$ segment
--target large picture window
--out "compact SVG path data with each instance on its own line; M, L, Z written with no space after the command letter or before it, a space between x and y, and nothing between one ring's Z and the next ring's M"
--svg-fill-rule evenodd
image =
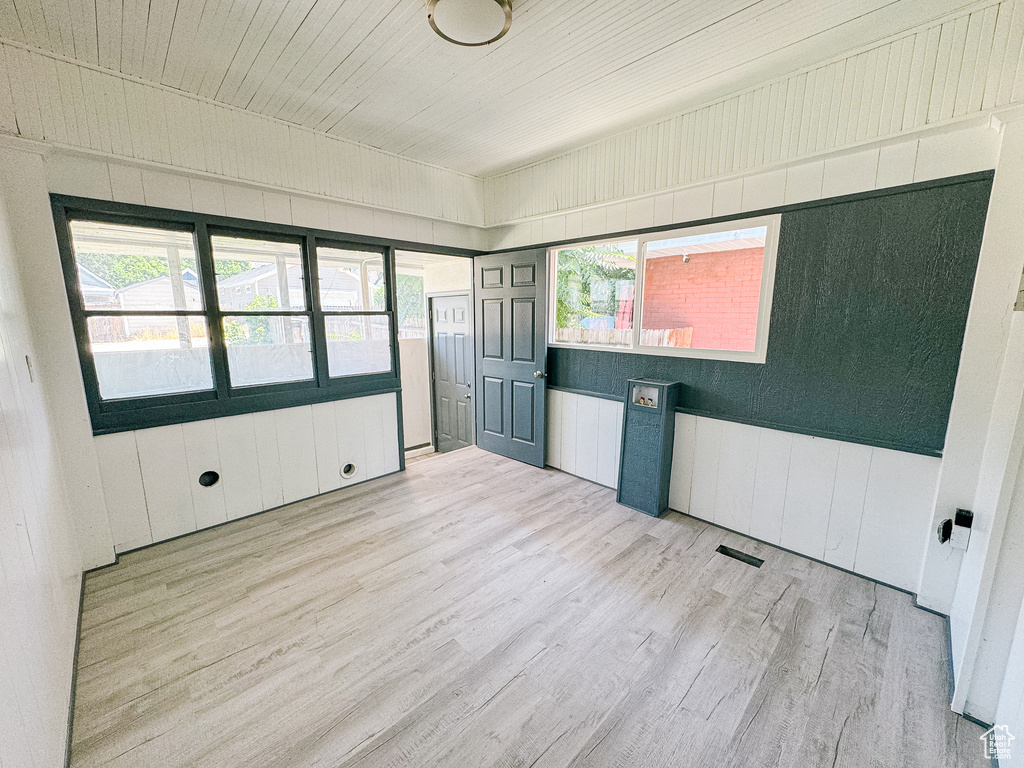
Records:
M394 336L393 249L377 242L349 242L338 234L53 195L53 210L94 432L103 433L304 404L399 389Z
M620 351L754 362L765 362L779 219L778 215L652 234L629 240L576 244L553 249L550 260L552 272L550 343L555 346L614 349Z

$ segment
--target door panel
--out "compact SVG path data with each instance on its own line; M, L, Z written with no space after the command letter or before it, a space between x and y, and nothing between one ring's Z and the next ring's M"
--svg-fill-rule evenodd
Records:
M536 386L531 382L512 381L512 439L533 443L534 439L534 411L536 399Z
M544 435L546 352L546 268L546 251L540 249L514 253L483 256L475 258L478 398L477 407L478 445L484 449L539 466L544 466Z
M519 362L524 362L532 364L536 362L535 344L536 301L532 299L518 298L512 300L512 360Z
M503 299L487 299L482 302L482 314L480 326L480 333L483 339L483 357L495 360L502 360L503 356L504 326L503 328L504 303Z
M456 401L456 423L455 427L458 435L467 436L469 444L472 444L473 429L472 404L469 400L461 399ZM468 442L463 440L462 442Z
M483 431L491 435L500 437L504 437L504 397L504 381L498 378L483 376Z
M482 288L499 288L503 287L503 269L500 265L496 267L485 267L481 269Z
M472 386L473 352L468 334L456 334L454 348L454 369L456 378L455 383L461 387L465 387L468 391ZM455 323L464 323L466 316L465 310L460 308L461 316L457 313Z
M437 451L444 452L472 445L474 441L472 411L472 374L473 354L469 318L470 300L468 295L430 297L431 341L433 357L433 378L432 383L435 418L435 443Z
M534 286L536 283L536 264L512 264L513 274L513 287L519 287Z

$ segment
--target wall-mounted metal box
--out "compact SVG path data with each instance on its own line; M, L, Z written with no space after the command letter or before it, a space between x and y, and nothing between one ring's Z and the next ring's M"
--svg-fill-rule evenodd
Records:
M660 516L668 507L668 499L676 407L680 397L681 387L679 383L645 380L629 380L627 384L617 498L619 503L654 516Z

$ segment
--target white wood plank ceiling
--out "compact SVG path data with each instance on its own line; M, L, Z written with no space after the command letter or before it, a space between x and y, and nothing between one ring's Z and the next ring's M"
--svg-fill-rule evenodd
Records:
M524 167L485 179L485 206L488 224L500 224L528 217L644 195L738 173L898 135L1024 103L1024 0L1008 0L976 7L848 55L802 69L658 121L654 121Z
M0 0L0 38L70 59L464 173L485 176L528 163L895 34L971 4L953 0L514 0L514 21L508 37L487 48L464 49L442 41L427 27L424 0Z

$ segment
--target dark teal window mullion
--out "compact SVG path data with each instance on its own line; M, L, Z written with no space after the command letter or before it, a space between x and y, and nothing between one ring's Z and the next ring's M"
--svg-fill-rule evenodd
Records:
M384 258L386 281L386 293L387 299L386 306L390 320L391 369L396 378L400 378L400 360L398 344L398 331L397 277L395 253L395 247L387 246L384 253Z
M311 231L305 239L305 249L304 262L307 273L307 300L311 315L310 328L315 377L318 387L329 387L330 378L325 321L320 299L319 278L315 236Z
M230 378L226 345L224 339L222 319L217 292L215 266L209 234L205 221L200 219L196 224L195 234L199 269L207 324L208 342L215 387L218 399L230 398Z

